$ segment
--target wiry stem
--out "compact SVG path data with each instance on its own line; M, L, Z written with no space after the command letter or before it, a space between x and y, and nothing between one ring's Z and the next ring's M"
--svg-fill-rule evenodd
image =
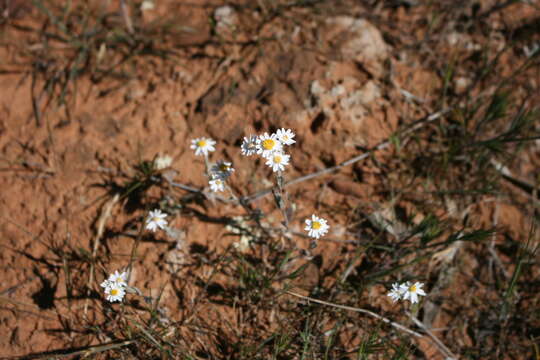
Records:
M89 296L91 291L91 287L94 280L94 271L97 251L98 251L100 240L104 232L106 222L110 216L112 209L114 205L119 199L120 197L117 193L111 200L106 203L98 220L96 236L95 235L92 253L92 258L90 266L90 272L88 281L87 286L87 295ZM87 299L84 306L84 316L88 315L87 314L88 306L88 299Z
M365 309L336 304L313 298L292 292L287 290L286 293L293 296L316 303L333 307L338 308L345 310L357 312L365 314L389 324L397 329L419 338L423 338L423 335L402 325L387 318Z

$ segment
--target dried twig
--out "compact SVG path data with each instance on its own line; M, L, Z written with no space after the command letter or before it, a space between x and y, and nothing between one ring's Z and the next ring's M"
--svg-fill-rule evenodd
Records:
M492 256L493 260L500 269L506 280L509 280L509 275L504 267L502 262L495 249L495 240L498 232L494 232L491 239L490 243L488 247L488 250ZM499 219L500 207L500 203L495 203L495 210L493 216L493 226L494 230L497 227Z
M313 298L292 292L287 290L286 293L293 296L316 303L333 307L345 310L357 312L365 314L389 324L393 327L397 329L407 333L418 338L424 337L425 336L400 324L366 309L356 308L348 306L336 304Z
M12 308L6 308L14 312L19 312L32 315L41 318L54 321L56 318L57 320L56 314L52 314L51 312L46 311L44 316L43 311L38 306L31 304L21 302L2 295L0 295L0 304L7 303L16 307ZM1 305L0 309L2 309Z
M118 201L120 197L119 194L117 194L103 206L102 211L98 220L97 225L97 230L96 235L94 239L92 254L92 262L91 260L89 279L87 285L87 295L90 296L91 286L94 280L94 271L97 251L98 251L100 240L103 235L106 222L109 218L113 207ZM84 316L87 316L88 304L89 299L86 299L84 307Z
M127 340L123 341L115 342L95 346L91 346L81 349L77 349L58 350L20 356L5 359L9 359L14 360L31 359L36 360L40 359L63 358L81 356L81 358L84 358L94 354L100 353L106 351L115 349L130 345L136 342L136 340Z
M133 26L129 12L129 9L127 5L125 0L121 0L120 2L121 12L127 29L130 34L134 34L134 30Z
M490 162L494 166L495 170L499 172L504 180L523 191L524 194L530 198L534 206L540 207L540 202L538 199L538 192L539 188L527 182L522 179L518 178L505 166L494 159L491 159Z
M442 343L421 321L411 314L409 312L408 314L414 323L426 333L432 340L440 352L444 354L445 355L447 360L452 360L457 359L457 356L451 352L451 350Z
M19 288L26 284L27 283L32 281L38 278L37 276L31 276L33 277L29 277L15 285L8 288L4 290L0 291L0 296L7 295L9 295L14 292Z

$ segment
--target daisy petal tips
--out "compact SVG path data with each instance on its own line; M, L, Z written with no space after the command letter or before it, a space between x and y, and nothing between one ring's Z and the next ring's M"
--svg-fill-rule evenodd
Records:
M113 283L117 284L121 286L125 286L127 285L127 281L128 275L126 271L119 273L117 269L114 273L109 276L108 281L109 283Z
M424 284L419 282L416 282L411 285L408 281L400 286L401 290L403 293L403 299L406 300L410 300L410 302L414 304L419 302L419 296L426 296L426 293L424 292L422 288Z
M419 296L426 296L426 294L422 288L424 284L419 282L411 283L407 281L407 282L400 284L396 283L392 284L392 288L387 295L389 297L395 302L399 300L409 300L413 304L419 302Z
M146 229L151 231L154 232L158 229L165 229L168 223L165 219L168 216L160 210L156 208L156 210L150 212L146 220Z
M194 150L195 150L195 155L198 156L203 155L207 156L209 152L211 152L215 151L215 147L213 146L217 143L213 139L207 138L201 137L203 138L199 138L191 140L191 144L190 148Z
M212 166L210 171L213 179L218 178L223 179L227 179L235 170L233 167L231 162L221 160L216 163L216 164Z
M266 165L267 165L272 168L273 172L282 171L286 168L284 167L289 164L290 156L281 152L274 152L274 153L267 157L267 160Z
M394 283L393 285L392 283L392 288L387 295L387 296L391 298L393 302L396 302L402 298L403 294L401 289L399 283Z
M328 225L326 220L322 218L312 215L311 219L306 219L305 222L306 224L305 231L308 231L308 235L313 238L318 239L323 236L327 233L329 229L329 225Z
M221 192L225 190L224 183L224 181L220 178L218 177L211 180L209 182L210 187L213 192Z
M295 143L296 141L292 139L296 136L295 135L290 129L285 129L283 128L276 131L276 135L279 141L284 145L291 145Z
M243 141L241 145L241 154L245 156L250 156L256 153L257 151L257 141L258 137L253 135L248 136L250 137L244 137Z

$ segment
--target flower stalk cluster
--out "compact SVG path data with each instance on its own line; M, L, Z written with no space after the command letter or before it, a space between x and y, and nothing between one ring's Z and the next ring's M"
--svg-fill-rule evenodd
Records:
M103 281L100 286L104 288L105 295L107 300L111 302L115 302L116 301L121 302L126 294L127 281L128 275L126 271L119 273L118 270L111 274L110 274L109 278Z
M273 172L279 172L284 171L286 166L290 163L290 155L284 152L284 147L297 143L294 139L295 135L292 130L282 128L271 134L265 133L263 135L257 136L250 135L249 137L245 137L241 146L241 153L245 156L249 156L257 154L263 157L266 161L266 165L272 168Z
M265 164L271 168L276 175L277 187L274 192L277 204L284 213L283 190L284 179L282 173L290 162L291 156L284 151L285 147L296 143L294 131L282 128L271 134L265 133L259 136L252 135L244 137L241 147L241 154L245 156L259 155L266 160ZM222 192L227 188L236 199L229 186L225 183L235 171L232 163L224 160L217 161L214 165L209 163L208 155L216 150L216 141L210 138L202 137L191 140L191 147L194 151L196 156L204 156L207 174L209 178L209 185L212 192ZM128 272L131 268L131 262L128 271L121 272L117 270L101 283L106 299L111 302L121 302L128 291L132 293L141 293L138 289L128 286ZM427 296L423 289L424 284L419 282L412 283L408 281L403 283L394 283L387 296L395 302L399 300L407 300L414 304L419 302L419 296ZM327 234L330 227L327 220L312 213L311 218L305 219L305 230L309 237L313 238L312 244L316 245L316 241ZM150 211L145 221L145 229L154 232L160 229L169 231L168 227L167 215L158 209ZM171 164L173 159L166 155L155 159L154 166L157 170L167 169ZM248 248L250 244L248 236L243 236L240 243L235 245L242 251ZM285 226L288 227L288 220L285 214Z

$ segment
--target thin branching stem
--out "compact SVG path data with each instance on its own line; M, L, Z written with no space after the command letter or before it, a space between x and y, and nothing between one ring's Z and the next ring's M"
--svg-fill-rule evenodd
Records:
M365 309L352 307L328 302L303 295L287 290L286 293L293 296L312 302L345 310L352 311L364 314L387 323L393 327L408 334L418 338L422 338L425 336L417 332L387 318Z

